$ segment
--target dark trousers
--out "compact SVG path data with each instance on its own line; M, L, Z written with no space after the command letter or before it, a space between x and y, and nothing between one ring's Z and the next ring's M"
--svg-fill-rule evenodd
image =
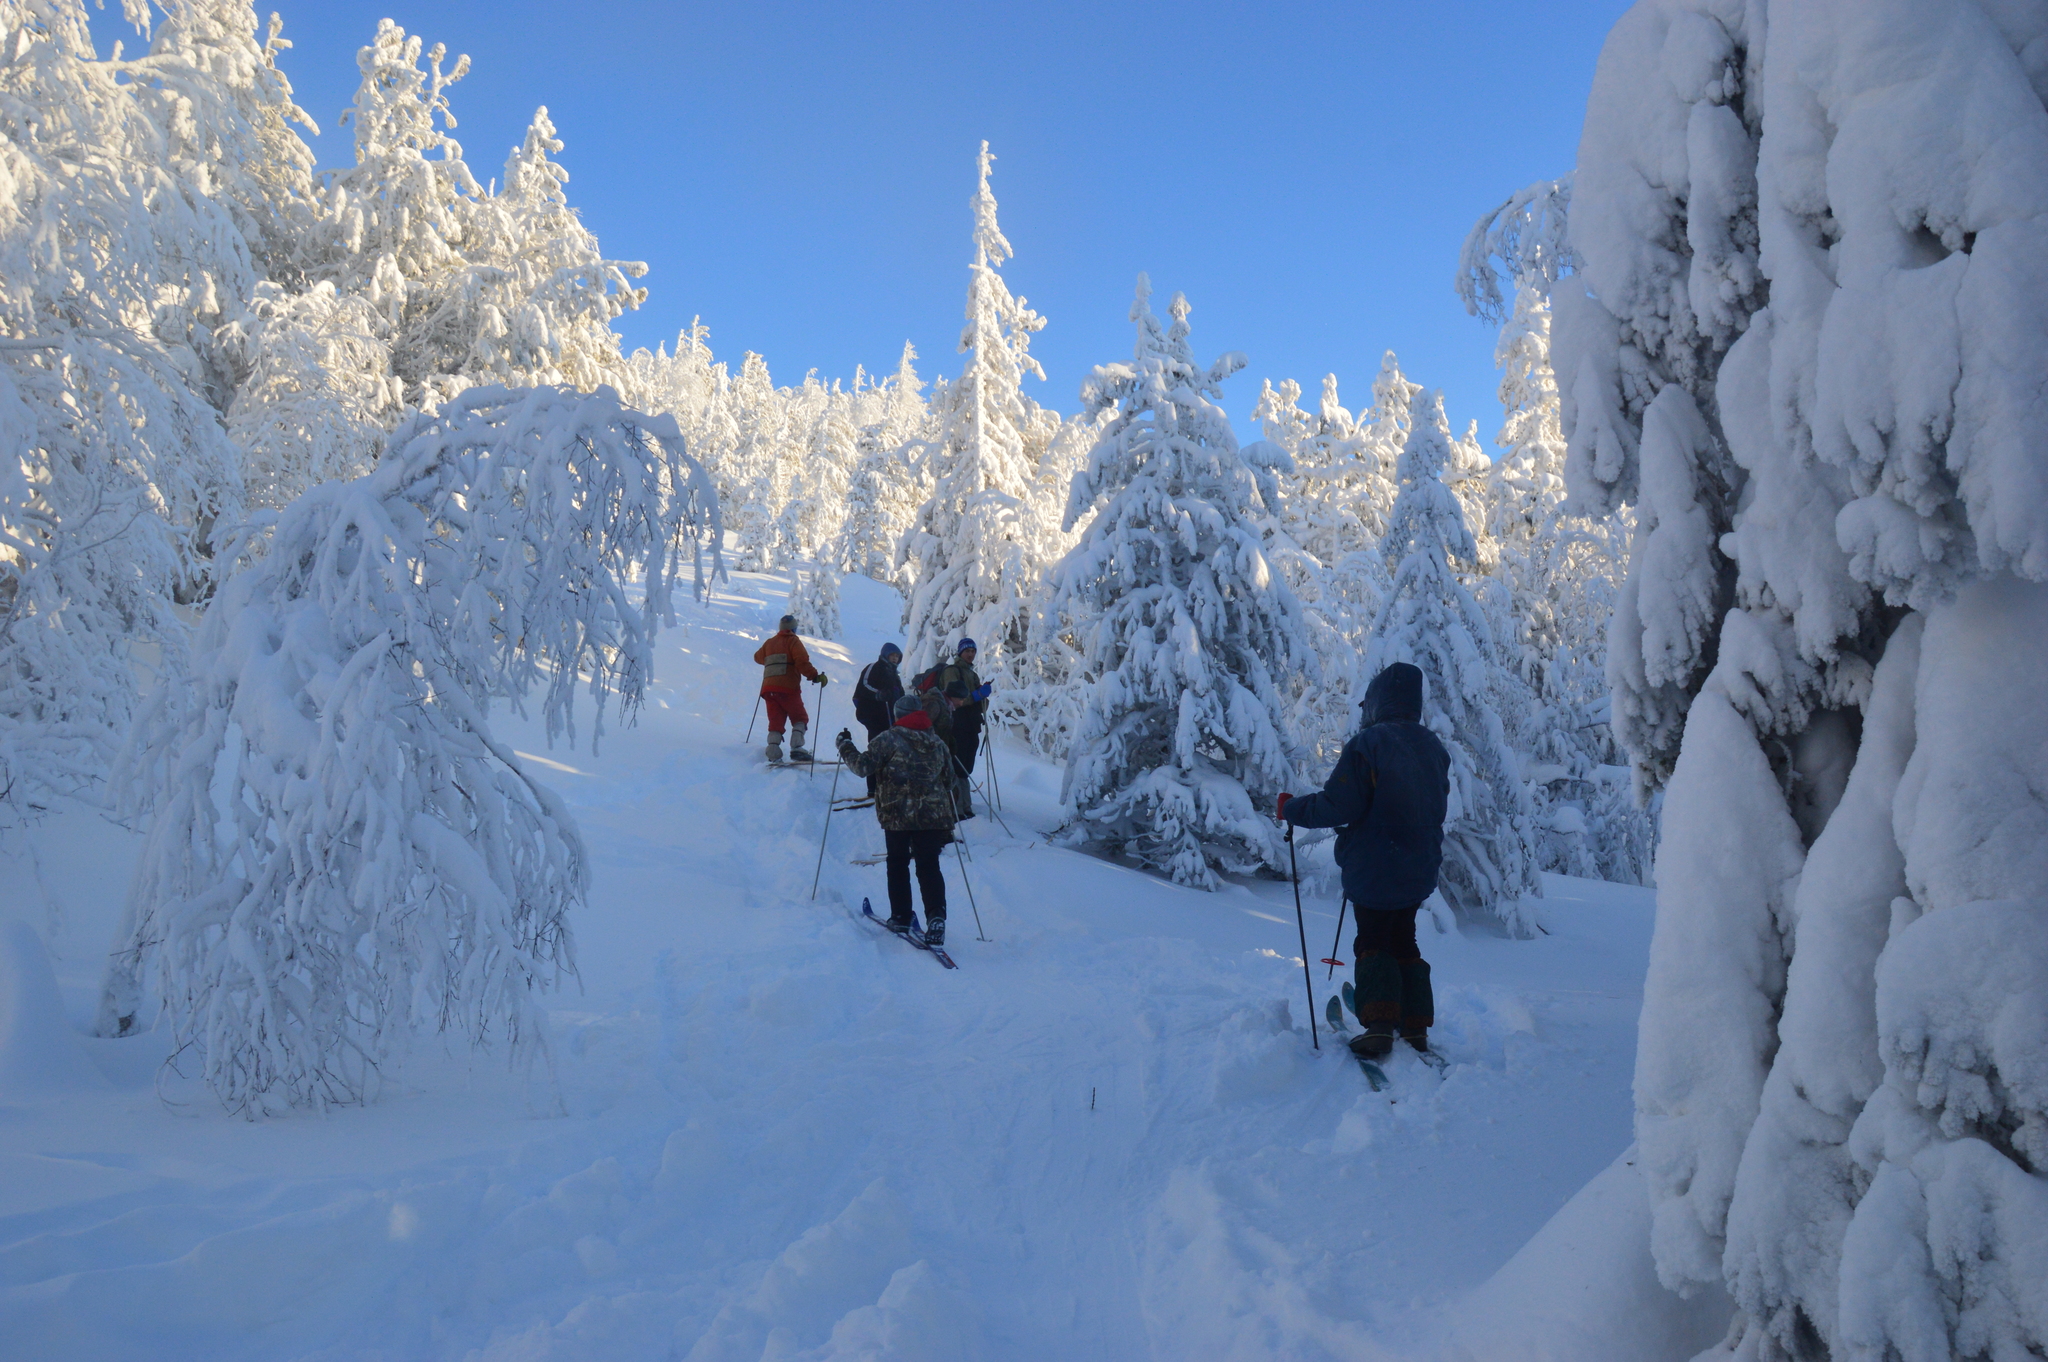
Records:
M982 729L982 718L970 709L965 707L954 714L951 745L965 775L971 775L975 767Z
M885 831L887 884L892 918L900 922L912 916L911 867L915 863L919 893L923 900L927 921L944 921L947 915L946 890L942 869L941 852L950 840L950 830Z
M1359 909L1356 914L1359 930L1354 942L1356 965L1354 992L1357 1014L1361 1022L1397 1025L1402 1032L1423 1031L1433 1024L1433 999L1429 966L1420 953L1415 930L1419 904L1399 909Z

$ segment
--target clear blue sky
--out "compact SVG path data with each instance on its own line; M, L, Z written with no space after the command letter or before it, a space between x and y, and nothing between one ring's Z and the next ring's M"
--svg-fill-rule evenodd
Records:
M571 198L611 256L647 261L648 304L621 324L630 345L656 345L701 315L722 358L762 352L778 382L893 368L903 339L916 343L921 374L954 373L967 274L975 147L991 141L1002 226L1018 253L1004 276L1049 322L1034 345L1049 381L1031 386L1037 401L1069 413L1089 366L1130 354L1129 300L1136 272L1149 270L1160 298L1188 293L1199 358L1242 349L1251 364L1226 390L1232 417L1244 429L1262 377L1299 379L1311 406L1324 372L1335 372L1354 411L1366 405L1381 352L1394 348L1412 379L1445 390L1454 425L1476 417L1489 441L1499 419L1491 330L1465 315L1450 287L1458 246L1473 220L1520 185L1570 169L1598 47L1626 0L1360 0L1322 4L856 4L631 0L261 0L281 10L294 49L282 64L324 134L313 141L325 166L349 163L349 130L335 125L357 81L354 54L382 16L472 59L472 73L451 92L465 154L480 179L496 177L536 106L546 104L564 139Z

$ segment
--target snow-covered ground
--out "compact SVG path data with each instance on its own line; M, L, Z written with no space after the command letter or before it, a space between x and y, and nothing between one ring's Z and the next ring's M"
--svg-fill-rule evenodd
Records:
M427 1044L373 1106L249 1124L169 1069L162 1035L108 1042L82 1035L133 851L132 838L86 812L56 815L8 845L0 877L0 1209L0 1354L8 1358L1039 1359L1411 1357L1506 1304L1473 1293L1629 1145L1633 1044L1653 908L1647 891L1552 879L1539 939L1431 938L1446 1076L1397 1057L1392 1091L1372 1095L1339 1043L1310 1048L1290 888L1241 882L1209 895L1047 845L1061 773L1010 748L999 753L1007 831L986 815L969 826L969 872L985 944L951 858L953 973L854 918L863 895L882 901L881 836L866 812L833 817L818 896L809 895L833 772L767 771L744 736L757 673L749 654L781 610L786 582L740 575L663 642L662 667L638 728L612 733L600 754L548 748L517 723L500 731L546 762L581 822L596 865L595 893L576 924L583 986L552 998L553 1074ZM896 625L893 592L849 578L846 647L823 643L826 735L849 721L848 682ZM1574 1206L1601 1236L1641 1199L1618 1167ZM1545 1294L1574 1251L1568 1216L1513 1267ZM1333 893L1312 889L1309 954L1325 954L1335 927Z

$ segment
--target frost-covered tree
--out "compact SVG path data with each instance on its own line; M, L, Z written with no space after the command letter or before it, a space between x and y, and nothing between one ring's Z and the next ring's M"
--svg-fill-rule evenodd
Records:
M479 215L491 224L484 243L468 252L474 268L467 293L441 303L475 312L473 350L464 372L508 383L565 384L587 390L614 380L623 364L613 320L643 303L647 291L629 282L647 273L645 263L608 260L566 197L567 171L550 157L564 146L544 106L537 110L522 143L507 159L503 187L487 199Z
M1026 646L1034 585L1049 555L1044 541L1049 526L1035 512L1033 488L1060 421L1022 393L1024 376L1045 377L1027 345L1045 321L1009 291L998 269L1014 255L997 222L997 205L988 185L993 157L984 141L980 150L978 188L972 200L975 251L960 349L971 358L933 407L940 428L928 454L933 492L902 541L898 562L914 574L904 620L909 661L921 665L965 633L978 639L983 673L1000 673L1013 665Z
M1424 721L1442 739L1452 758L1450 806L1446 820L1441 888L1446 900L1462 916L1496 920L1517 935L1535 933L1535 902L1542 894L1533 847L1535 825L1521 769L1501 714L1526 710L1528 694L1515 674L1500 663L1487 616L1456 573L1456 563L1475 564L1478 552L1457 498L1442 479L1454 449L1439 394L1424 393L1398 464L1399 491L1382 547L1391 580L1386 604L1376 622L1364 671L1368 676L1397 661L1420 667L1425 679Z
M895 566L897 547L923 502L925 490L918 475L929 433L929 412L922 398L923 385L914 371L915 349L906 341L897 370L891 377L861 393L862 417L856 439L856 459L848 478L846 507L836 559L845 570L900 586Z
M532 994L575 970L569 911L588 888L586 855L568 810L492 733L487 714L499 696L519 710L537 688L548 734L576 737L575 692L587 676L595 743L612 699L625 719L636 709L682 558L708 540L716 566L718 512L708 479L684 451L675 423L626 410L610 390L476 388L403 426L370 476L317 486L289 505L225 583L201 626L190 675L165 681L139 725L125 770L133 811L152 815L125 925L112 954L98 1025L104 1035L133 1029L147 988L165 1009L178 1043L197 1047L205 1079L228 1108L248 1114L363 1100L415 1030L451 1030L476 1042L532 1036Z
M1289 379L1279 389L1265 388L1257 411L1269 441L1290 455L1293 469L1277 472L1281 497L1267 537L1271 554L1306 607L1316 653L1325 660L1324 684L1303 689L1295 703L1292 723L1316 769L1327 769L1358 725L1354 702L1368 679L1361 671L1371 629L1384 607L1389 581L1381 548L1396 495L1395 468L1411 422L1410 406L1419 387L1402 376L1393 352L1387 352L1374 385L1375 406L1356 419L1339 401L1335 375L1326 376L1317 416L1311 417L1299 407L1300 386Z
M154 645L173 666L183 638L171 606L208 593L217 527L241 515L236 453L223 432L207 375L217 371L209 337L255 285L251 248L230 205L210 196L209 168L193 139L244 147L258 140L236 101L222 96L204 106L221 123L204 134L169 117L193 106L175 93L202 83L205 73L178 47L136 63L95 56L83 5L72 0L0 2L0 416L7 452L0 460L0 820L41 804L52 792L78 792L97 777L127 721L135 687L131 648ZM172 12L201 16L196 4Z
M722 503L730 508L728 522L735 535L735 548L742 571L764 572L776 564L776 522L786 496L788 471L783 449L787 436L788 411L761 355L747 352L728 392L737 435L730 456L721 467L720 492Z
M1150 284L1141 274L1131 316L1138 329L1133 361L1096 367L1083 387L1084 406L1103 419L1086 467L1073 481L1065 524L1094 513L1080 542L1055 568L1050 609L1079 642L1081 709L1064 780L1068 841L1161 870L1181 883L1214 889L1220 872L1246 873L1280 868L1286 857L1267 808L1296 774L1286 733L1288 690L1317 669L1298 602L1268 564L1255 518L1268 512L1278 486L1245 460L1218 400L1221 381L1245 363L1234 351L1203 370L1190 357L1187 302L1175 294L1166 330L1149 307Z
M791 585L787 610L798 619L798 632L807 636L829 639L842 638L843 630L840 612L839 571L830 565L813 562L792 566L790 570Z
M679 335L673 349L638 350L624 362L619 390L629 406L654 414L673 416L692 453L711 472L718 487L727 522L731 523L730 483L725 480L741 436L732 403L731 380L727 365L716 360L709 344L709 330L694 318L692 326Z
M1658 1273L1673 1288L1725 1282L1739 1309L1721 1359L2015 1359L2048 1354L2048 1081L2048 904L2048 655L2048 500L2039 376L2047 367L2048 122L2038 72L2048 21L2039 11L1956 0L1910 5L1654 0L1622 17L1599 64L1575 178L1569 238L1584 268L1555 298L1571 492L1590 511L1636 506L1636 547L1611 638L1617 726L1645 783L1666 787L1656 867L1658 906L1636 1069L1637 1129Z
M1629 526L1628 514L1597 521L1565 513L1564 447L1555 377L1549 362L1550 314L1547 298L1534 280L1518 284L1514 311L1503 323L1495 358L1504 373L1499 391L1506 419L1495 441L1501 452L1490 473L1489 514L1501 611L1495 620L1496 640L1531 693L1532 709L1513 740L1528 762L1543 870L1642 883L1649 868L1651 821L1631 796L1607 722L1606 630L1621 585Z
M1544 870L1641 882L1648 871L1650 819L1614 777L1621 755L1607 721L1606 630L1619 593L1633 516L1591 519L1567 513L1559 393L1550 360L1551 293L1578 263L1567 240L1570 178L1532 184L1480 219L1466 239L1457 288L1469 312L1501 325L1496 355L1505 420L1494 442L1501 451L1487 478L1482 555L1492 582L1482 584L1498 641L1533 695L1533 707L1510 734L1530 773Z

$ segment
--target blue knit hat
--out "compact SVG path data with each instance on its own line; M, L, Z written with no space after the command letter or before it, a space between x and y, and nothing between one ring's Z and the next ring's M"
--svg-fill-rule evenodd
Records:
M955 649L956 654L972 650L978 651L974 639L963 637L959 642Z

